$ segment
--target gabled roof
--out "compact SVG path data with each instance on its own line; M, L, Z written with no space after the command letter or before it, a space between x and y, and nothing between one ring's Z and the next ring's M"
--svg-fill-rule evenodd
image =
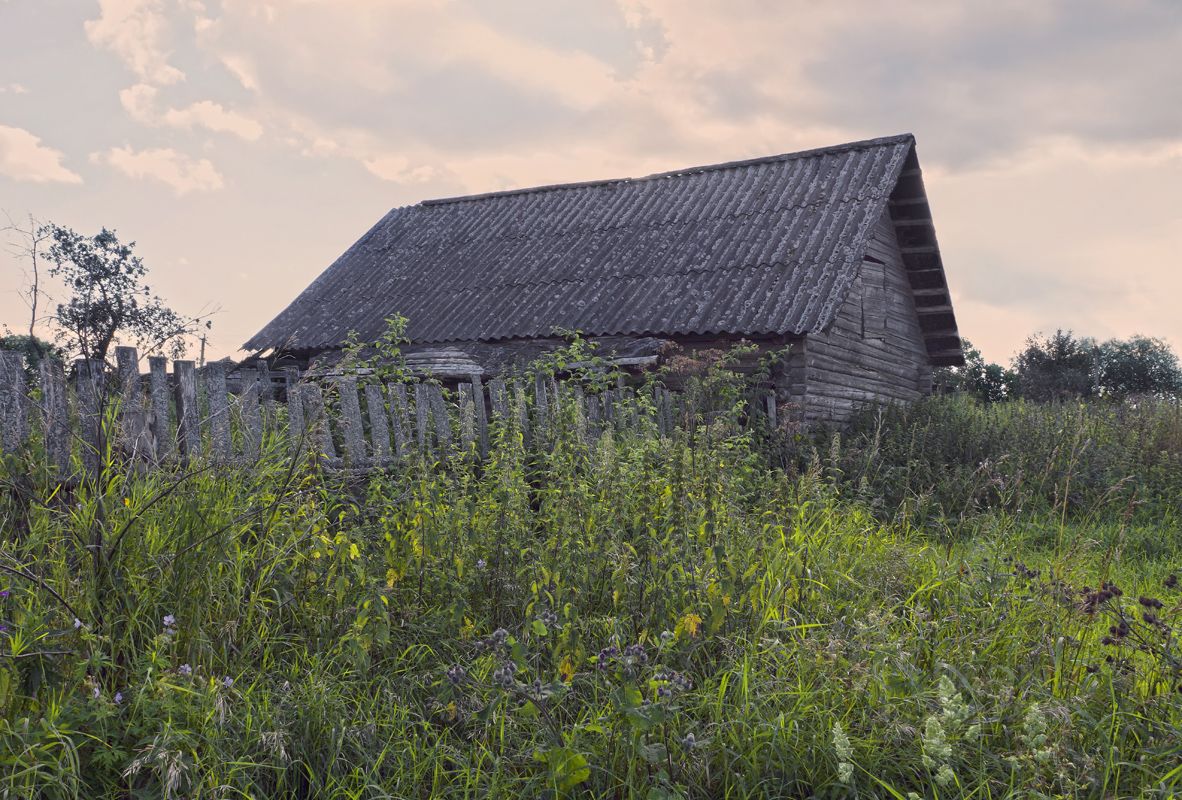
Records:
M823 330L830 324L862 260L868 238L892 199L910 205L899 225L930 233L904 259L918 260L930 315L940 315L932 332L944 338L929 348L935 364L959 358L960 349L910 134L808 151L680 170L639 178L559 185L422 202L392 210L243 347L247 349L313 350L340 346L352 329L364 340L378 337L386 318L398 313L409 319L409 338L421 343L546 337L557 329L578 330L588 335L801 334Z

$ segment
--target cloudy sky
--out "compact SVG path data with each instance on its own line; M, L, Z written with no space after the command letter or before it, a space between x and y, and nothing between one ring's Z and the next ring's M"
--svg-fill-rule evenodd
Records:
M0 0L0 208L17 218L30 214L93 233L103 225L136 242L152 273L152 285L181 312L217 307L210 354L231 354L389 208L428 198L557 182L635 175L911 131L915 133L961 330L994 360L1007 360L1029 332L1063 327L1100 337L1146 333L1182 343L1182 1L799 2L764 0ZM0 322L25 327L20 264L0 257Z

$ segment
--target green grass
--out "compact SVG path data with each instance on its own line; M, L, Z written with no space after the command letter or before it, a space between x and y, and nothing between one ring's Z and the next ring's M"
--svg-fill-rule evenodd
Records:
M0 619L0 797L851 797L1166 797L1182 784L1179 591L1163 585L1179 567L1177 444L1167 406L1117 425L1108 407L989 409L938 399L881 424L871 419L813 454L805 441L769 443L719 433L662 440L647 429L585 448L565 432L546 456L528 455L511 432L495 441L490 463L413 464L399 473L355 482L274 456L255 467L199 471L183 480L118 474L90 490L59 490L32 462L10 457L3 469ZM1101 581L1113 582L1123 595L1096 597ZM1054 443L1092 438L1073 455Z

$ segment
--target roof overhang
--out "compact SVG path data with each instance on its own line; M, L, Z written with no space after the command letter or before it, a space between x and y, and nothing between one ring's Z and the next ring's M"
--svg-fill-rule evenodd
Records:
M930 361L934 366L960 366L964 364L964 355L921 171L913 144L888 201L888 208L913 294L915 307Z

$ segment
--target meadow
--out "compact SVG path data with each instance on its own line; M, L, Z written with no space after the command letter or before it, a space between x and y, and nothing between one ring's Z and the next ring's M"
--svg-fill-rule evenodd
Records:
M310 458L290 458L277 449L252 467L193 467L183 475L110 469L99 484L60 488L33 454L4 461L0 497L0 798L266 798L593 797L626 798L887 797L1171 797L1182 783L1182 607L1179 506L1182 495L1182 412L1173 401L985 404L939 396L905 410L866 414L843 435L758 434L728 423L741 404L661 438L649 423L587 444L568 420L546 448L526 448L512 427L495 432L488 461L414 459L400 470L361 477L324 471Z

